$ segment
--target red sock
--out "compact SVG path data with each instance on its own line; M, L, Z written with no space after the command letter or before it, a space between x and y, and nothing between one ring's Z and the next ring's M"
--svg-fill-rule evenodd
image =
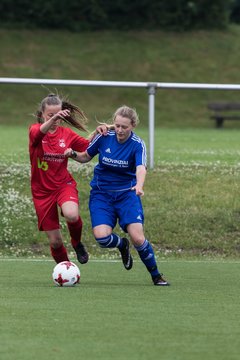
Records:
M62 245L58 248L54 248L50 246L51 254L54 259L57 262L55 263L59 263L63 261L69 261L66 248Z
M82 229L83 224L82 221L81 217L79 215L79 218L76 223L75 221L74 223L67 222L67 224L71 238L71 242L73 247L76 248L80 241L81 241Z

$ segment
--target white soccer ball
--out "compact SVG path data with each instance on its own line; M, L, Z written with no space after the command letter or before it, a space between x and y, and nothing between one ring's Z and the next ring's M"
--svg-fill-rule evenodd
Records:
M77 265L72 262L68 261L64 261L59 263L54 267L52 275L54 283L59 286L64 287L75 286L76 284L80 282L80 271Z

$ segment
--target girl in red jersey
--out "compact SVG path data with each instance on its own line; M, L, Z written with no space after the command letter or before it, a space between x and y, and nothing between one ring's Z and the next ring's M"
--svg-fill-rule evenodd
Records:
M69 231L72 245L76 253L78 260L81 264L87 263L88 259L88 254L84 246L81 241L82 225L82 221L79 215L79 208L78 191L76 187L76 183L74 179L67 169L68 160L64 155L65 149L70 148L79 152L85 151L89 144L89 140L83 138L67 127L60 126L61 122L63 121L82 131L87 131L84 125L86 118L84 114L78 107L63 99L59 95L51 94L42 100L36 115L38 123L31 125L29 129L29 148L31 167L31 188L33 200L38 220L38 227L40 231L45 231L48 237L52 256L57 263L64 261L69 261L67 251L64 246L59 224L58 205L61 210L61 214L65 217ZM108 129L104 125L97 128L98 132L103 133Z

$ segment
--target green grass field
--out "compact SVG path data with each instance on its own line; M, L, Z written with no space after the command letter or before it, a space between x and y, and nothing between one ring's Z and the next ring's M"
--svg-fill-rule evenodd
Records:
M81 266L81 283L74 288L59 288L53 284L51 275L54 265L53 261L2 259L0 263L1 280L0 311L1 324L0 331L1 357L5 360L24 360L37 359L62 360L67 358L76 359L121 359L204 360L235 360L239 359L239 325L240 321L239 308L240 287L239 279L240 261L195 261L171 260L162 262L160 268L171 282L171 286L165 288L155 287L151 284L149 276L141 263L135 262L133 269L127 272L119 261L90 261L87 265Z
M240 351L239 339L240 333L239 304L240 202L239 191L240 177L239 122L228 121L221 131L215 129L206 106L209 101L218 100L238 101L238 91L200 91L158 90L156 97L155 169L148 171L143 200L145 215L145 234L154 246L160 268L172 286L165 288L153 287L149 276L133 250L134 266L130 272L125 271L116 252L98 249L91 232L88 209L89 184L94 164L80 166L70 161L69 167L78 182L81 205L80 210L84 221L83 238L90 253L90 263L81 267L81 284L73 288L57 288L50 277L55 263L49 257L49 248L45 234L39 233L30 193L27 128L40 101L50 91L55 91L55 87L0 85L0 266L1 280L0 303L0 354L2 360L62 360L67 358L97 360L123 359L140 360L238 360ZM187 33L165 33L160 31L75 33L0 29L0 76L13 77L96 80L219 83L239 83L239 26L231 26L228 31L203 31ZM141 120L137 132L148 143L147 118L147 89L59 87L58 91L68 95L72 101L83 108L90 120L90 128L96 125L95 119L108 120L116 107L124 103L137 109ZM74 259L64 221L62 222L64 239L72 260Z
M157 128L155 134L155 168L148 172L143 200L145 212L145 231L147 238L151 240L159 257L172 256L183 257L187 256L214 257L239 257L240 211L239 184L240 179L239 170L239 135L237 131L224 129L223 131L202 129L201 130L191 129L180 130L176 129L161 129ZM22 126L14 127L0 126L0 136L2 147L0 158L0 243L1 247L0 255L23 256L48 256L49 252L48 245L45 234L39 233L37 229L36 217L31 199L29 177L29 164L27 146L27 128ZM107 257L106 253L99 249L93 238L90 224L88 208L89 184L92 174L94 162L81 166L70 160L70 168L79 184L80 198L80 211L84 221L83 238L92 256ZM67 228L62 220L63 231L65 242L70 252ZM138 132L147 142L148 134L146 129L139 127Z

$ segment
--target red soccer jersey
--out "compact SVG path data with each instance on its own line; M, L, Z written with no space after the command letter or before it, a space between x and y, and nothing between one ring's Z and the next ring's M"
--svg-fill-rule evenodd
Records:
M75 182L75 181L67 169L68 159L64 157L64 151L68 148L81 152L85 151L89 144L88 140L80 136L70 129L70 128L59 126L55 132L45 134L40 131L41 124L32 124L29 129L29 148L31 167L31 183L32 193L34 197L41 197L47 195L47 193L55 190L69 182Z

